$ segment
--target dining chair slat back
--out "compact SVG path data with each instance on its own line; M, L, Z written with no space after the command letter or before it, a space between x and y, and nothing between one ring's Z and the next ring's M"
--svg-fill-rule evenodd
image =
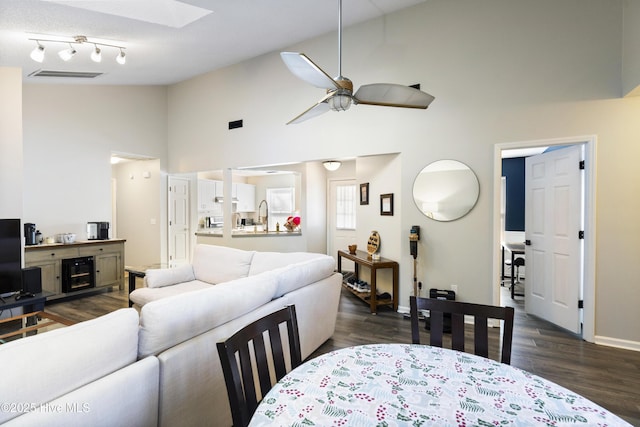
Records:
M514 312L513 307L504 307L469 303L457 301L432 298L426 298L411 296L410 301L412 341L415 344L420 344L420 334L419 315L422 310L429 310L430 326L430 345L439 347L443 346L444 323L445 313L449 313L451 317L451 346L453 350L465 351L465 316L474 316L474 354L484 357L489 357L489 336L488 319L498 319L503 321L502 328L502 345L500 359L502 363L510 364L512 347Z
M244 427L248 425L252 416L263 397L287 372L285 359L287 347L289 351L288 359L291 370L301 364L301 351L295 306L290 305L255 321L239 330L223 342L218 342L217 347L226 384L234 427ZM286 324L287 337L286 342L280 331L281 324ZM268 339L265 340L265 332L268 332ZM255 387L258 382L259 390ZM257 379L253 376L257 372Z

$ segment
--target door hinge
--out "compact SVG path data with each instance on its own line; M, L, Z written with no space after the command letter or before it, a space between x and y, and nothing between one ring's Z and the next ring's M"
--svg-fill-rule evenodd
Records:
M582 159L579 163L579 168L580 170L584 170L585 168L585 161L583 160Z
M584 232L585 231L581 230L578 233L578 238L580 239L584 239Z
M583 309L584 307L584 302L583 300L579 300L578 303L578 307L579 309Z

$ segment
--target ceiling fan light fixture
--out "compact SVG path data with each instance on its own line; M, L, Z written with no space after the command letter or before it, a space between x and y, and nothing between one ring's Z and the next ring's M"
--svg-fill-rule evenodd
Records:
M102 59L101 50L97 45L95 45L95 49L92 52L90 56L93 61L97 63L100 63Z
M349 109L352 103L352 99L351 94L343 90L339 90L327 101L330 107L334 111L345 111Z
M32 59L37 62L42 63L44 59L44 54L45 48L37 40L37 45L31 53L30 55L31 59Z
M336 171L341 166L341 162L340 161L330 160L329 161L325 161L324 160L323 165L327 171Z
M70 60L76 53L77 52L74 47L70 44L69 45L69 49L65 49L58 52L59 57L65 62Z
M121 65L124 65L126 62L126 57L124 52L122 48L120 48L120 51L116 58L117 63Z

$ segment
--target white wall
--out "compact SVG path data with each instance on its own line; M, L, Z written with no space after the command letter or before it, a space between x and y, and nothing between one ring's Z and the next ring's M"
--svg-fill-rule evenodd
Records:
M493 277L493 215L493 160L494 144L593 134L598 137L597 220L596 335L634 343L640 348L640 330L626 326L640 323L637 288L630 284L640 273L640 249L636 243L639 225L635 218L640 205L636 160L640 150L640 99L620 99L622 84L622 1L584 0L517 2L508 0L460 1L435 0L344 30L343 73L358 85L377 82L417 83L437 98L426 112L359 105L344 113L329 113L302 124L286 126L286 122L318 100L323 92L291 76L276 52L169 87L169 139L170 169L181 171L257 165L341 157L370 156L398 151L397 186L384 191L397 194L394 221L383 234L385 256L401 261L400 306L407 306L412 287L412 258L403 243L412 224L422 226L418 275L425 288L458 285L458 299L492 303L497 279ZM417 209L410 195L414 178L425 165L437 159L457 159L472 167L480 180L480 198L472 212L460 220L443 224L426 219ZM336 37L332 34L284 49L303 51L330 74L336 74ZM228 132L227 121L244 118L245 128ZM364 182L357 167L357 182ZM387 251L387 241L397 242ZM383 191L373 190L375 198Z
M23 206L23 138L22 134L23 130L21 117L22 109L22 85L21 68L0 67L0 218L22 218Z
M160 208L163 197L161 193L163 176L161 174L159 159L125 162L113 166L113 176L116 182L117 237L126 239L125 265L141 266L159 263L161 259L161 223Z
M161 164L166 164L166 87L116 87L30 84L23 86L24 160L24 222L34 222L45 237L65 232L76 233L79 240L86 239L86 222L91 221L112 221L111 200L111 187L112 167L110 162L111 152L128 153L158 158ZM164 204L153 206L157 210L158 228L162 228ZM127 258L131 255L129 245L125 245ZM159 238L154 235L151 240L158 243Z

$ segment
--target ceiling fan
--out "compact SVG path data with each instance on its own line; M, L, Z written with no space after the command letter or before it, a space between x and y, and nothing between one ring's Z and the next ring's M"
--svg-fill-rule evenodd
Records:
M364 104L397 107L426 109L435 98L431 95L413 87L396 84L380 83L363 85L353 94L353 82L342 75L342 0L338 0L338 18L339 22L338 33L338 74L337 78L332 78L303 53L291 52L281 52L281 56L285 64L295 76L316 87L326 89L326 95L314 105L287 123L292 124L299 123L331 110L338 111L344 111L350 108L351 104Z

